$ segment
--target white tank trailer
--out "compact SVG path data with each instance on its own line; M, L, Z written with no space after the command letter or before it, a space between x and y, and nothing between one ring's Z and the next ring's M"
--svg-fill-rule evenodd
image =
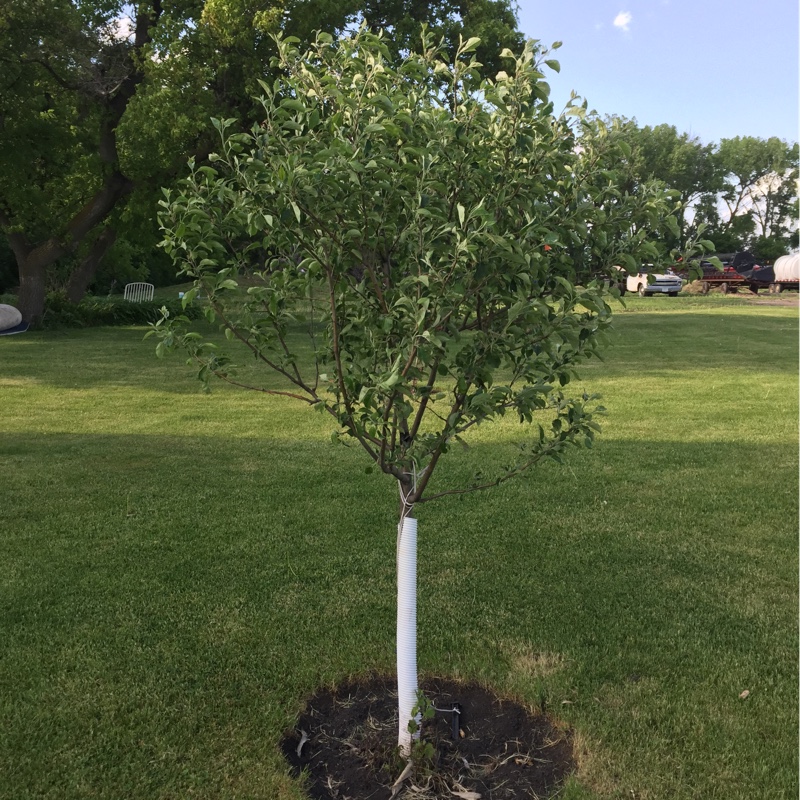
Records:
M774 268L774 281L770 286L770 292L779 293L784 289L798 289L800 286L800 253L790 255L782 256L775 261Z

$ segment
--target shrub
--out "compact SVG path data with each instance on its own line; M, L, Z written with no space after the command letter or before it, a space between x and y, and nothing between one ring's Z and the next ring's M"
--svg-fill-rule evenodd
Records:
M198 307L189 305L184 310L179 299L133 303L120 298L85 297L78 305L70 303L63 292L52 292L47 296L42 326L49 329L61 327L90 327L124 325L143 325L156 322L162 317L161 309L167 307L171 316L185 313L191 320L201 317L201 311Z

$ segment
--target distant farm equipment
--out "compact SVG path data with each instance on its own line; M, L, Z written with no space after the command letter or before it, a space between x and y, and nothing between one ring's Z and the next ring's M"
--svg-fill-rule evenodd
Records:
M722 264L722 271L708 261L702 261L700 265L703 273L700 279L702 293L706 294L713 288L718 288L724 293L734 293L741 287L747 288L756 295L762 289L768 289L770 293L779 293L785 289L798 289L800 282L800 254L779 257L773 266L760 264L754 255L746 251L733 254L720 254L716 256ZM688 278L689 274L688 270L676 270L682 277Z
M772 293L777 294L787 289L799 290L800 286L800 254L794 254L779 257L775 262L774 266L768 266L764 267L756 265L751 268L739 271L751 291L758 293L759 289L766 288Z

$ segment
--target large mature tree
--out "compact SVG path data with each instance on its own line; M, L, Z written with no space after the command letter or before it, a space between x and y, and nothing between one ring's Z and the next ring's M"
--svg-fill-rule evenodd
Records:
M710 236L737 246L730 249L751 249L763 258L772 260L797 246L798 192L798 143L790 144L778 138L735 137L721 140L714 157L718 172L723 176L723 185L712 210L709 214Z
M63 258L81 254L78 266L70 280L70 294L79 296L117 236L112 214L133 190L133 181L121 170L116 130L143 77L143 55L162 10L159 2L140 8L131 40L120 38L115 31L115 8L92 4L32 0L28 2L4 5L0 11L0 62L3 66L0 99L0 226L15 256L19 272L19 305L26 319L34 321L41 316L48 271Z
M698 226L707 220L697 212L698 205L708 194L715 194L722 189L722 177L714 157L715 148L712 144L705 145L697 138L685 133L679 133L675 127L667 124L639 127L634 120L612 118L611 122L617 135L629 145L630 154L625 161L625 185L630 189L643 182L658 180L677 193L683 208L683 213L677 217L678 231L667 232L671 246L679 246L697 233Z
M279 54L286 78L264 86L262 121L243 134L233 120L219 121L220 147L208 166L196 166L163 203L164 244L184 273L196 281L185 302L202 293L208 315L264 369L265 379L242 377L215 344L182 327L187 320L164 319L157 328L159 353L182 344L194 358L204 379L215 377L268 394L286 395L333 418L336 436L359 443L371 464L392 479L399 491L397 660L399 693L399 746L407 755L412 747L413 710L417 700L416 625L416 508L437 498L496 486L576 444L590 444L596 430L591 397L564 393L578 364L597 354L611 315L602 278L623 260L674 258L652 234L661 230L676 206L666 193L645 183L629 194L619 188L614 167L623 152L605 127L576 106L569 117L554 117L542 71L545 56L530 43L519 58L506 53L509 69L479 84L474 39L462 44L450 60L428 40L423 51L396 62L384 40L364 32L338 43L323 35L305 56L283 41ZM519 440L506 465L488 469L465 486L436 481L433 475L444 454L478 427L507 415L520 421Z
M685 212L679 219L679 229L669 234L671 244L678 246L689 237L695 235L701 223L706 226L706 236L714 241L719 252L753 249L763 258L773 258L786 252L797 243L797 204L798 146L773 137L766 140L753 137L737 137L707 144L669 125L639 127L634 120L611 118L610 123L616 133L631 149L625 160L624 185L630 189L643 181L658 180L679 194Z
M365 16L394 31L395 48L408 49L424 22L451 43L471 27L487 36L486 58L496 62L501 47L520 44L515 19L508 0L465 0L455 6L435 0L367 4L354 0L316 0L289 4L248 0L144 0L132 5L122 0L30 0L0 6L0 229L14 252L19 272L19 304L25 318L33 322L42 315L46 286L54 268L66 274L67 294L75 301L82 296L118 235L127 236L133 223L139 234L153 219L158 187L173 178L190 153L201 161L209 151L210 116L252 118L258 81L272 77L271 59L277 53L270 35L282 30L308 42L316 28L340 31Z

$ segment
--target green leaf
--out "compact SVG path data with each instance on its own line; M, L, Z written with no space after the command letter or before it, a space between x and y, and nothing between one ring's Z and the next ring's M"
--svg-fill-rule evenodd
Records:
M380 384L381 388L390 389L396 385L399 381L401 376L399 370L392 372L388 378Z
M305 105L299 100L291 98L283 99L280 104L282 108L284 108L295 111L304 112L306 109Z
M670 233L677 238L680 237L680 231L679 227L678 222L675 216L670 215L666 217L665 221Z

